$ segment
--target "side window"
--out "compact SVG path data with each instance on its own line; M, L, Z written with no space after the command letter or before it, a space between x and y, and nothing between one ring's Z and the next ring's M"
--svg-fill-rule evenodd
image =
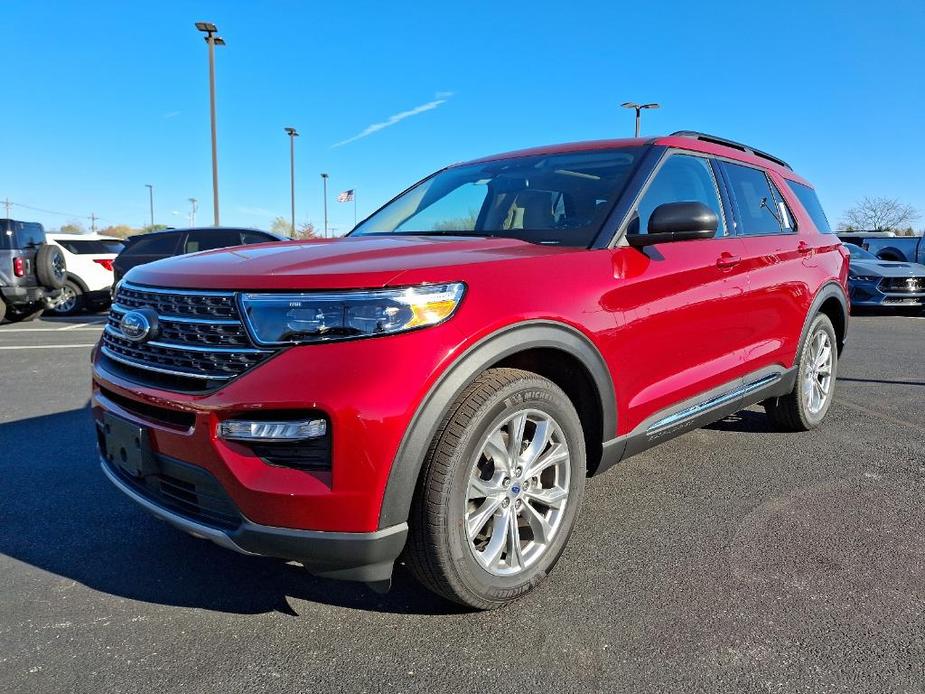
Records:
M128 255L147 255L160 254L169 255L175 252L178 241L178 237L174 234L157 234L137 241L129 247Z
M797 197L816 227L819 232L829 234L834 233L816 194L813 188L788 179L787 183L791 190Z
M726 233L721 202L709 160L703 157L673 154L660 168L637 206L637 215L631 223L630 233L647 233L649 218L654 210L662 204L674 202L702 202L714 212L719 220L717 235L723 237Z
M247 244L266 243L275 241L276 240L255 232L243 231L241 234L243 243Z
M184 253L192 253L200 251L210 250L234 246L241 245L241 241L240 232L233 230L212 230L206 231L191 232L185 245Z
M740 226L736 231L743 235L764 235L791 232L795 230L791 215L780 193L762 170L723 161L722 165L730 184L731 192L736 204Z

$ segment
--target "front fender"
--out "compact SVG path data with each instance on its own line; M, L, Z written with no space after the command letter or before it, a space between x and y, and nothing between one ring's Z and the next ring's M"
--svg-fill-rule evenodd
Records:
M445 370L420 403L405 433L393 462L384 494L378 527L385 528L407 520L418 477L429 446L449 409L460 393L482 372L506 358L519 352L537 348L550 348L559 349L579 359L590 374L601 397L602 424L604 433L616 431L616 406L613 383L606 362L592 342L577 330L567 325L552 321L538 320L507 326L484 338L467 350Z

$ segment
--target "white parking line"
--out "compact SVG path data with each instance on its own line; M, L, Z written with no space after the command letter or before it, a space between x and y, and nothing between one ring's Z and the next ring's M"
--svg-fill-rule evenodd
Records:
M20 350L43 349L55 349L76 348L93 347L97 343L88 343L86 344L76 344L54 345L24 345L4 346L0 346L0 350Z
M57 332L63 330L62 328L4 328L0 328L0 336L11 333L26 333L49 332ZM92 326L90 327L68 327L67 329L77 332L88 331L98 331L103 328L102 323L95 327L90 324L76 324L80 326Z
M92 325L92 323L75 323L73 324L64 326L64 327L56 328L53 330L60 331L69 331L74 330Z

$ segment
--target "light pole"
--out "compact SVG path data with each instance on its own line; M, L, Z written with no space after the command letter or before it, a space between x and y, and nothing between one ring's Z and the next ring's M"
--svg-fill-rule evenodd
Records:
M649 109L657 109L661 106L657 103L638 104L633 102L626 102L621 105L622 107L635 110L635 136L637 139L640 135L640 115L642 110Z
M294 141L295 137L299 136L295 128L289 127L283 128L288 134L290 138L290 168L291 190L291 219L292 235L295 239L296 232L295 219L295 205L294 152Z
M328 224L327 201L327 185L328 173L320 173L321 177L323 181L323 196L324 218L324 238L328 238Z
M150 219L150 225L153 229L154 223L154 219L153 196L153 184L145 184L149 191L149 197Z
M188 200L191 205L191 211L189 216L190 220L190 227L194 227L196 220L196 215L198 208L198 200L195 198L189 198Z
M197 22L195 25L197 29L206 34L205 39L208 45L209 66L210 104L212 159L213 196L214 218L214 226L219 226L220 222L218 180L216 120L214 49L216 45L225 46L225 40L216 35L217 27L209 22Z

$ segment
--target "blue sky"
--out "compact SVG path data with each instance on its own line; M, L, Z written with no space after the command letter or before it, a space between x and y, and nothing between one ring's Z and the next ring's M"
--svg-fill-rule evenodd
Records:
M142 225L148 218L147 182L155 186L156 222L184 225L190 196L200 199L199 223L212 221L206 47L193 22L209 19L229 44L216 50L222 223L262 227L289 210L289 153L285 125L297 127L297 218L322 225L320 171L330 172L330 220L341 233L352 227L353 207L332 202L337 191L356 187L360 217L412 182L446 163L533 145L632 134L632 114L617 107L626 100L661 102L662 109L644 114L643 135L697 129L744 141L785 158L816 186L832 221L862 195L896 196L922 212L917 227L925 226L925 4L918 2L859 2L749 3L739 2L357 2L52 2L7 0L0 11L5 46L0 71L4 108L0 110L0 199L80 216L94 212L106 222ZM15 208L13 216L55 227L73 218Z

